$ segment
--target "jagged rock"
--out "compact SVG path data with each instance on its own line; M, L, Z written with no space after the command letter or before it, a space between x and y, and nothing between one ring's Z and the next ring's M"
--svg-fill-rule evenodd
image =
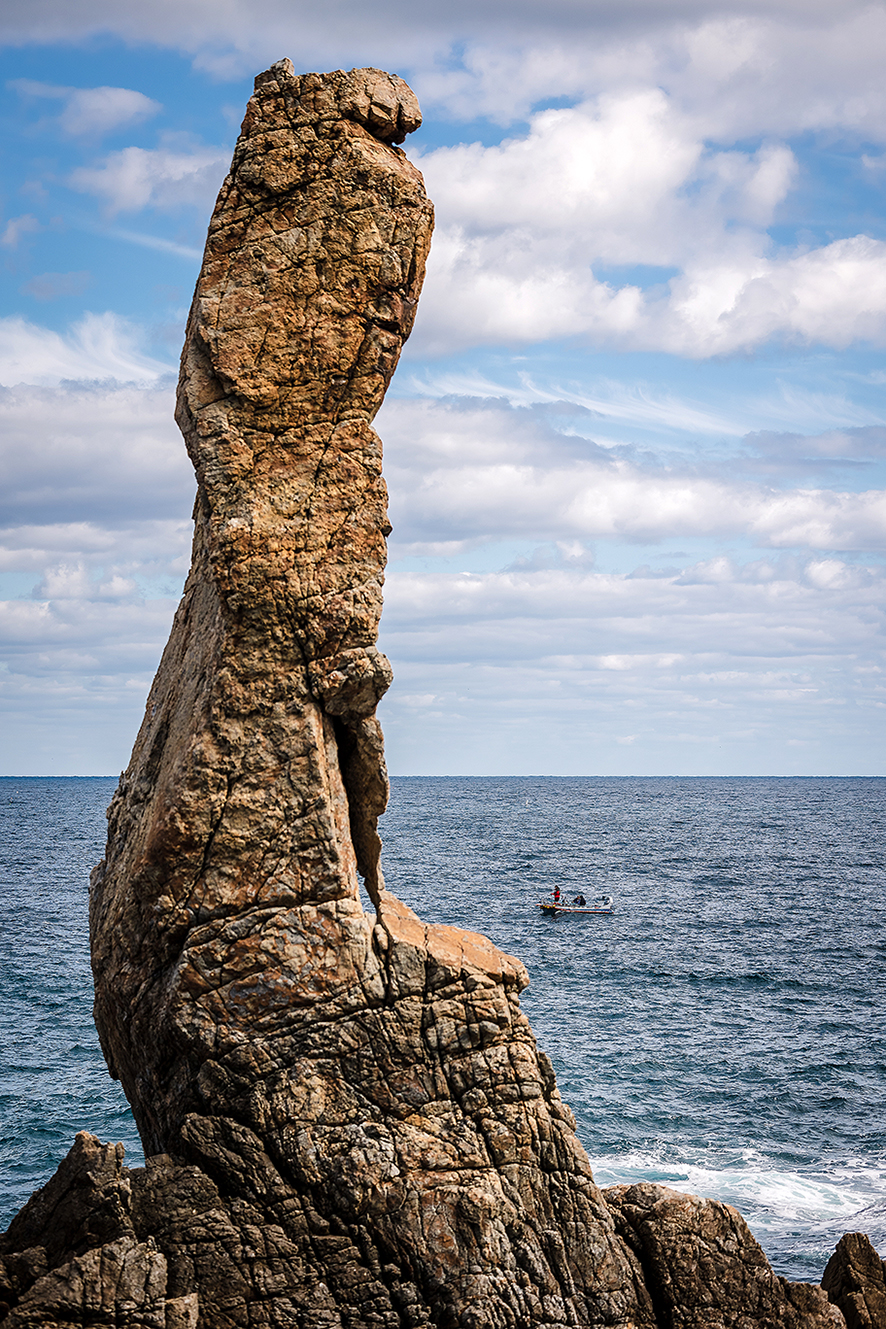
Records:
M297 76L285 60L259 77L212 221L184 349L177 416L198 476L193 565L132 756L110 808L107 855L93 875L90 910L97 1024L110 1071L122 1080L146 1148L147 1168L126 1171L121 1150L81 1134L56 1175L25 1207L0 1245L0 1291L14 1326L128 1326L132 1329L472 1329L835 1327L843 1320L819 1290L778 1280L734 1210L653 1187L617 1188L608 1207L519 1004L525 969L478 934L423 923L384 888L376 823L388 793L376 706L392 675L376 644L388 523L379 442L371 427L416 311L432 218L419 173L395 145L421 121L416 99L401 80L372 69Z
M882 1329L886 1324L886 1264L882 1261L866 1235L859 1233L848 1233L842 1237L824 1272L822 1285L831 1301L842 1310L848 1329Z
M91 909L96 1021L110 1068L123 1082L150 1154L176 1143L185 1118L215 1096L215 1081L224 1081L222 1100L290 1064L277 1047L314 1010L330 1022L382 999L383 981L359 898L358 866L375 901L381 899L376 821L386 802L387 782L375 706L391 680L390 667L376 647L388 526L380 441L370 427L415 315L433 216L418 172L387 139L398 138L421 121L415 97L401 80L373 70L296 77L286 60L259 77L211 224L183 352L177 414L198 478L192 569L133 753L110 809L107 857L94 874Z
M29 1248L42 1248L44 1268L53 1268L65 1258L80 1254L132 1231L129 1222L129 1184L122 1170L123 1145L102 1144L87 1132L79 1132L67 1156L51 1179L33 1195L11 1223L2 1240L0 1251L25 1251Z
M792 1283L776 1275L738 1211L726 1204L680 1193L658 1184L642 1183L608 1188L604 1193L618 1230L640 1262L659 1325L668 1326L702 1326L706 1329L744 1329L751 1325L763 1329L841 1329L843 1322L821 1288L801 1283Z
M166 1329L166 1261L150 1236L144 1244L136 1238L131 1219L131 1178L122 1165L123 1145L103 1145L94 1137L82 1131L53 1178L34 1194L0 1240L0 1285L4 1302L0 1315L8 1327L120 1324Z

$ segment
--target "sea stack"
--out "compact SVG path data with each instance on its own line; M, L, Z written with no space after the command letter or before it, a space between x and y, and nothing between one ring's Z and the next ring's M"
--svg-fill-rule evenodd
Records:
M193 565L131 759L110 808L107 855L93 875L91 909L96 1022L111 1073L122 1081L144 1140L147 1168L126 1170L120 1149L82 1133L56 1174L15 1219L0 1247L0 1288L10 1326L128 1326L132 1329L567 1329L672 1329L838 1329L846 1322L822 1289L778 1279L735 1210L649 1185L601 1192L518 1001L526 971L481 936L422 922L384 888L376 823L388 793L376 706L392 675L376 645L388 529L380 443L371 426L414 320L433 223L421 176L397 145L421 122L417 100L401 79L372 69L297 76L286 59L260 75L211 224L182 359L177 417L198 477Z

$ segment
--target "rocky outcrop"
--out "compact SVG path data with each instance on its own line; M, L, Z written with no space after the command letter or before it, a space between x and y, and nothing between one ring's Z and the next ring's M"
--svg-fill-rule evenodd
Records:
M147 1168L127 1171L120 1150L82 1134L57 1174L23 1209L0 1246L0 1288L12 1326L144 1326L150 1329L419 1329L503 1329L841 1326L842 1315L819 1290L778 1280L735 1211L650 1186L599 1192L550 1068L518 1005L525 969L479 935L423 923L384 888L376 824L388 791L375 707L391 676L376 646L387 526L380 443L371 426L413 319L430 238L431 212L419 174L396 146L421 118L413 95L402 81L372 69L297 77L286 60L259 77L212 221L183 354L177 416L198 476L193 565L131 759L110 808L107 855L93 875L90 910L97 1024L110 1071L122 1080L146 1147Z
M750 1326L802 1329L806 1326L842 1326L843 1321L823 1289L802 1283L792 1283L775 1274L740 1214L729 1205L673 1191L661 1185L645 1183L609 1188L603 1193L619 1232L639 1260L658 1324L663 1326L704 1325L705 1329L746 1329Z
M824 1272L822 1283L831 1301L842 1310L848 1329L879 1329L886 1324L886 1264L880 1258L867 1236L860 1233L849 1233L842 1237Z
M178 417L198 478L193 567L131 759L110 809L107 854L92 882L91 915L97 1022L108 1065L124 1084L149 1155L165 1154L198 1169L227 1250L273 1231L287 1270L273 1277L229 1273L232 1322L286 1324L295 1304L304 1323L639 1324L650 1322L636 1295L637 1263L619 1238L517 999L526 971L480 936L423 924L383 887L376 822L388 793L375 707L390 680L390 667L376 649L387 527L380 442L370 427L413 319L430 238L431 212L419 174L395 144L421 117L403 81L372 70L296 77L284 61L259 78L212 222L183 352ZM172 1209L183 1178L172 1169L163 1182ZM219 1295L197 1278L202 1306ZM374 908L364 913L358 875Z
M306 1268L303 1243L292 1237L302 1215L279 1175L272 1181L246 1150L232 1156L230 1173L217 1183L200 1167L155 1155L142 1170L122 1168L122 1146L105 1145L82 1132L54 1178L29 1201L0 1242L0 1313L9 1329L42 1326L144 1326L148 1329L197 1329L201 1325L297 1325L402 1326L533 1322L495 1314L494 1303L452 1319L443 1300L422 1307L402 1267L378 1267L369 1275L359 1261L367 1246L354 1247L334 1224L315 1232L312 1242L321 1270ZM632 1286L623 1291L641 1311L637 1323L676 1329L835 1329L883 1326L883 1266L867 1239L854 1234L842 1239L824 1277L829 1296L847 1312L846 1320L822 1289L777 1278L738 1213L729 1207L648 1183L604 1191L618 1230L636 1256ZM562 1239L548 1232L548 1250L560 1249L560 1268L570 1264ZM574 1325L604 1322L576 1319Z
M13 1221L0 1244L0 1312L5 1311L6 1326L129 1324L164 1329L167 1322L167 1262L152 1238L139 1242L130 1219L132 1189L128 1173L122 1168L123 1146L103 1144L83 1131L52 1179L34 1195Z

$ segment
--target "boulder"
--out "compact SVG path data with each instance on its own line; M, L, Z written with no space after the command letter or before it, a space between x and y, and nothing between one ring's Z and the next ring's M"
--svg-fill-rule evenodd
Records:
M789 1282L775 1273L741 1215L727 1204L677 1192L656 1183L609 1187L603 1194L616 1222L616 1228L639 1259L658 1325L690 1329L815 1329L842 1329L843 1320L822 1289L809 1284Z

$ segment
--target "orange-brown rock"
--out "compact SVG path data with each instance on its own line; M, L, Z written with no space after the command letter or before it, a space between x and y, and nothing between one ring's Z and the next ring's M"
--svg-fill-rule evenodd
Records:
M184 349L177 416L198 476L193 566L128 769L110 808L107 857L94 874L91 907L96 1020L109 1066L124 1084L149 1155L166 1154L196 1167L218 1193L232 1244L273 1238L287 1252L284 1270L258 1275L244 1254L228 1290L230 1323L541 1325L650 1323L631 1254L619 1240L553 1080L517 1002L526 971L480 936L422 923L383 888L376 821L388 793L375 707L391 678L376 645L388 524L379 441L371 426L415 314L433 218L419 172L394 144L421 121L416 99L402 81L371 69L296 77L286 60L259 77L211 224ZM225 1324L217 1290L197 1280L204 1324ZM362 875L374 910L364 913L357 875Z
M107 857L94 875L91 912L97 1024L110 1067L123 1081L149 1151L164 1149L209 1091L208 1080L252 1045L274 1040L295 1009L325 1005L328 1018L363 1004L371 939L358 897L358 863L373 898L379 895L377 817L386 804L387 784L375 707L390 681L390 667L376 647L388 526L380 441L371 426L413 320L430 240L432 212L417 171L394 144L421 121L416 99L402 81L374 70L296 77L285 60L257 79L231 168L213 215L183 352L177 415L198 477L193 566L130 763L111 806Z
M127 771L110 806L107 855L92 877L91 926L96 1020L110 1071L121 1079L146 1146L147 1168L126 1170L121 1150L82 1133L57 1173L16 1218L0 1245L0 1315L13 1327L168 1329L584 1329L836 1329L845 1322L819 1289L778 1280L735 1211L650 1186L599 1192L554 1078L518 1004L525 969L481 936L423 923L384 888L376 823L388 794L376 705L391 677L376 645L388 524L379 441L371 426L413 320L431 234L431 210L418 172L396 145L421 121L415 97L401 80L372 69L297 76L284 60L259 77L212 221L183 354L177 414L198 477L193 565Z

